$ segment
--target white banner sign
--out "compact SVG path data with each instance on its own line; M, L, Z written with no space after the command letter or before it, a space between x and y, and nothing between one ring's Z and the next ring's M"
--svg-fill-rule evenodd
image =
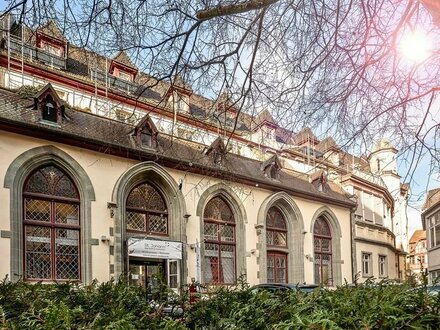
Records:
M157 259L182 259L182 243L180 242L162 240L146 239L128 238L128 255L132 257L154 258Z

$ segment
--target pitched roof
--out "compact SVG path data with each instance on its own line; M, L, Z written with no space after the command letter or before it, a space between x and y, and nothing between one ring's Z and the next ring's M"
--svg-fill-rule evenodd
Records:
M423 210L427 210L435 205L440 202L440 188L436 188L436 189L429 190L427 194L423 208Z
M117 55L113 57L113 60L122 64L126 66L137 70L137 67L133 64L131 60L127 54L125 50L120 50Z
M35 98L38 99L42 97L42 96L46 94L50 94L54 99L55 103L59 105L64 105L64 101L61 100L56 92L53 87L51 83L47 83L35 96Z
M163 165L212 176L235 182L239 180L277 191L283 191L327 203L350 207L354 205L338 187L334 187L324 192L319 190L307 181L284 170L280 171L279 181L275 182L265 176L261 169L261 162L230 153L223 160L221 166L214 166L211 158L201 152L204 146L198 143L177 139L167 135L159 134L157 139L158 147L154 151L137 147L132 134L135 126L85 112L77 111L67 108L65 110L69 120L63 120L59 126L47 125L38 120L37 111L32 109L32 99L23 99L13 93L0 88L0 125L5 129L13 131L19 130L33 136L51 141L91 148L100 152L110 153L122 157L127 157L139 160L153 160Z
M63 33L54 20L50 19L45 24L37 29L37 32L45 33L44 34L55 38L62 41L67 41Z
M409 241L410 245L412 243L416 243L420 241L421 240L426 239L426 231L424 230L418 229L420 230L415 230Z
M300 145L307 141L307 140L311 140L314 141L315 144L319 143L319 139L317 139L317 138L309 127L304 127L300 132L296 133L293 137L293 139L296 145Z
M261 111L256 118L255 122L256 120L257 125L261 125L266 123L271 124L274 126L278 126L275 121L271 113L266 109L265 109Z
M325 152L332 148L334 149L338 149L339 151L340 147L337 144L332 137L326 137L326 138L319 142L315 147L316 150L321 152Z
M282 167L282 165L278 156L278 155L275 154L266 160L262 162L261 166L264 171L268 166L272 165L276 165L280 170Z
M183 78L180 74L177 74L174 79L173 84L173 86L180 88L186 91L192 92L192 90L191 88Z

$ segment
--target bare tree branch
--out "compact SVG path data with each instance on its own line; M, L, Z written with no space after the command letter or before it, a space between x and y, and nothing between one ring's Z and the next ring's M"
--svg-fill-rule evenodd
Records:
M207 20L212 18L217 17L232 15L238 14L261 9L275 3L280 0L249 0L244 2L228 5L220 5L216 7L203 10L199 11L196 15L199 20Z

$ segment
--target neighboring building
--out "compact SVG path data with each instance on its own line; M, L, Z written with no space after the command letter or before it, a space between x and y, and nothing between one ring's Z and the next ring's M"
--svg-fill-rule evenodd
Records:
M427 270L428 266L426 231L424 230L416 230L411 237L409 244L409 252L407 257L409 265L409 270L412 275L416 275L416 276L420 281L420 276L424 274Z
M279 127L267 110L253 117L235 108L226 94L213 101L196 95L179 75L169 84L155 79L138 70L123 50L111 59L71 45L52 21L34 31L20 25L9 15L1 21L4 31L0 53L0 176L4 181L0 194L0 249L4 262L0 264L0 275L32 281L77 280L88 283L95 278L102 282L129 271L131 282L151 286L157 273L164 274L170 287L176 289L193 278L206 285L231 284L243 273L251 284L266 282L303 282L336 285L352 281L359 275L359 282L371 277L402 279L404 271L405 243L407 239L406 202L408 187L400 183L395 158L397 151L387 141L380 141L368 157L356 157L343 151L330 136L320 141L308 127L294 133Z
M427 233L427 239L428 273L430 282L438 282L440 279L440 189L439 188L428 191L421 217L423 228Z

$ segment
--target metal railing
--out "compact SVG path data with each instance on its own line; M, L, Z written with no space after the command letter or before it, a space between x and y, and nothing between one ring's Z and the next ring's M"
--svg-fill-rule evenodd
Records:
M42 49L37 48L26 43L22 43L21 39L11 36L10 35L9 42L9 49L11 54L22 55L32 60L36 60L40 61L49 66L61 69L66 69L66 59L62 57L50 53ZM8 42L5 43L7 48Z
M120 78L112 75L111 74L107 74L101 70L91 69L90 72L91 78L92 80L96 80L105 83L107 83L107 87L114 88L129 93L134 93L138 90L138 85L129 81Z

